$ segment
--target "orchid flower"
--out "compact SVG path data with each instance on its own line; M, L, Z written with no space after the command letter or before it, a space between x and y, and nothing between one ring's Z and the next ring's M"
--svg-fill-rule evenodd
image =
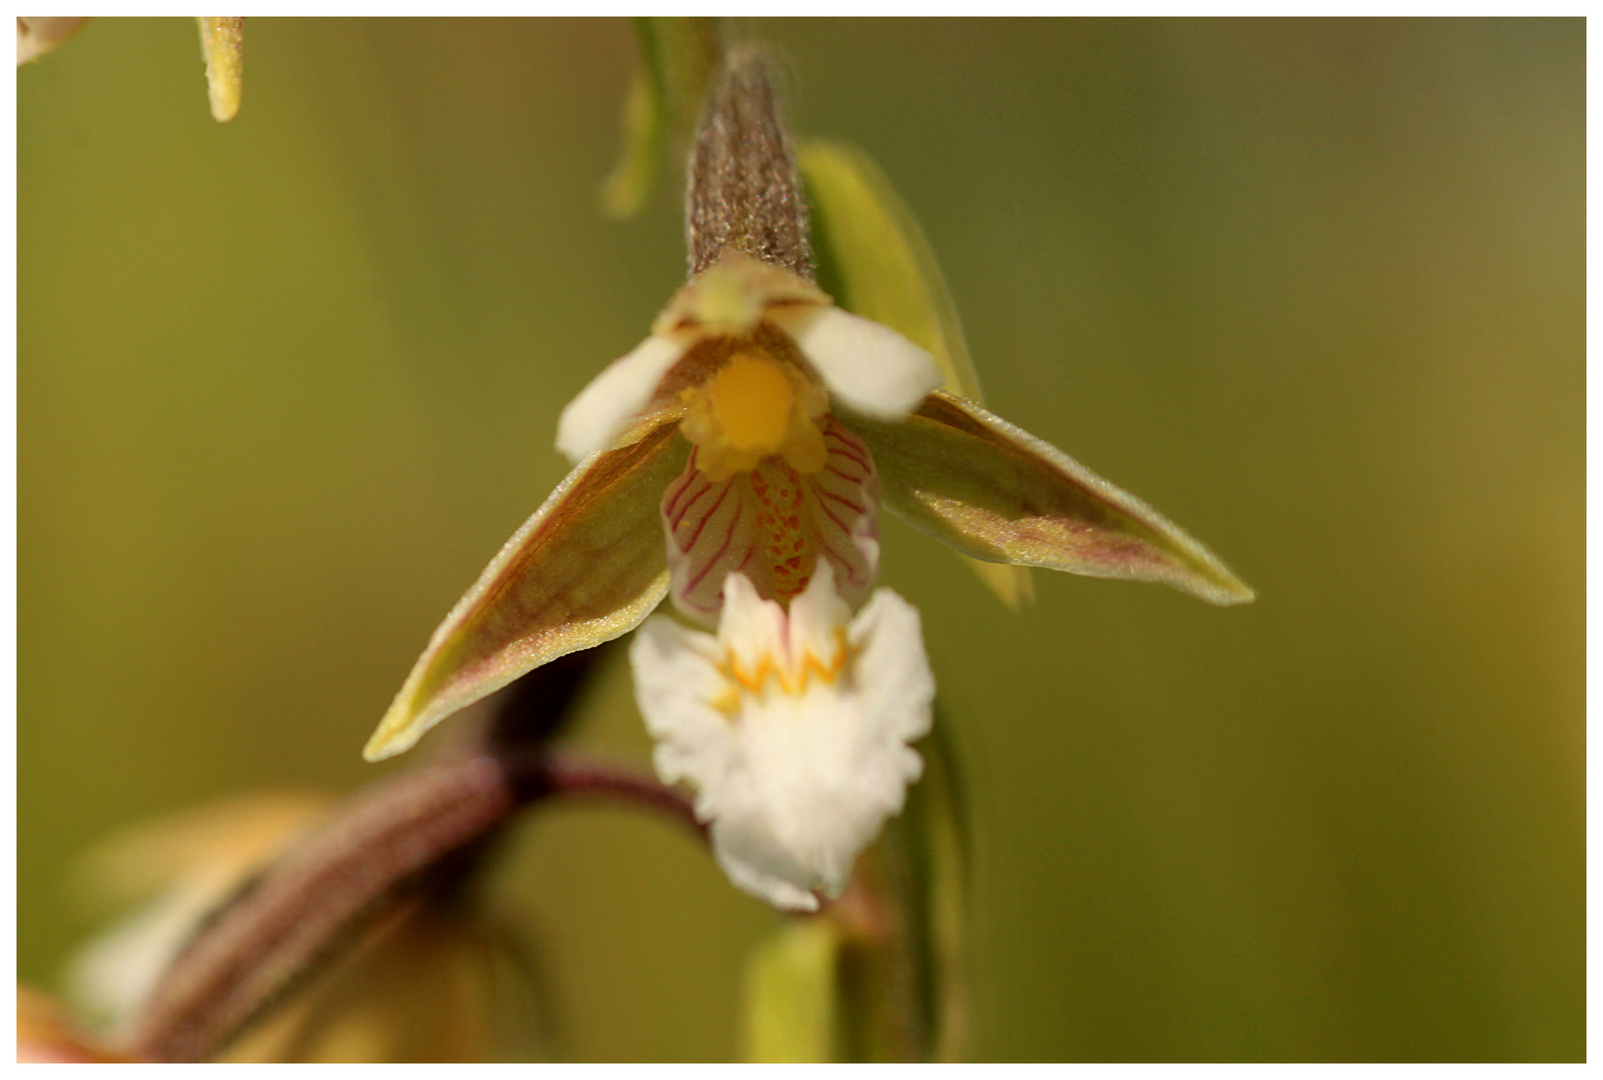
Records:
M717 630L715 636L654 619L633 648L639 703L658 744L659 773L693 782L720 861L736 883L784 907L811 908L814 888L838 894L855 856L900 803L920 764L907 744L927 731L933 687L913 609L884 589L868 599L878 571L880 504L975 559L1169 584L1217 605L1246 602L1254 595L1209 551L1153 510L1045 443L945 389L936 359L896 331L838 308L813 280L804 199L761 62L736 52L710 98L692 149L687 219L692 275L655 321L646 341L599 373L562 412L556 442L577 466L505 546L437 630L365 749L373 761L407 750L433 724L548 660L628 633L670 592L680 614Z
M622 636L640 624L669 591L670 563L678 565L679 603L697 612L717 574L695 579L696 558L715 561L700 542L717 533L684 534L685 518L667 519L675 544L663 543L664 497L709 450L708 484L730 484L744 458L774 447L741 481L816 463L819 448L808 427L824 438L826 468L807 473L822 498L830 464L850 450L867 463L868 476L838 479L959 551L979 559L1104 577L1163 582L1216 604L1246 603L1254 594L1203 546L1155 511L1047 444L971 402L941 389L928 355L893 331L840 310L811 281L804 236L792 241L741 221L708 230L696 227L716 199L692 186L693 275L640 346L604 370L562 413L558 443L578 464L504 547L439 626L364 751L371 761L404 752L437 722L547 661ZM814 528L848 590L862 594L873 575L850 570L878 563L873 521L856 513ZM802 206L792 171L779 169L774 203ZM699 135L698 158L715 139L717 122ZM708 116L726 119L714 100Z

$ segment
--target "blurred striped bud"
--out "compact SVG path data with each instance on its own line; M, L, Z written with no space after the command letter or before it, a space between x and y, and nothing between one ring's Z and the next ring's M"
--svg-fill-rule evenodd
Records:
M120 912L112 923L89 940L69 959L65 986L68 999L82 1015L111 1034L119 1033L137 1012L151 990L198 925L250 875L281 852L320 817L328 801L313 795L275 793L246 795L135 823L105 838L83 856L73 874L72 891L84 906L102 913Z
M515 935L461 894L468 865L445 867L418 892L374 921L350 928L341 947L304 970L310 979L294 979L288 996L271 1004L216 1055L232 1062L366 1062L528 1060L542 1056L543 1037L533 964ZM200 928L242 895L249 882L328 818L326 799L307 795L263 794L235 798L130 827L100 843L82 861L75 885L102 905L136 905L82 947L70 962L66 981L69 998L79 1014L93 1020L112 1046L139 1044L138 1029L154 992L175 960L190 948ZM94 1044L73 1039L69 1022L38 1007L36 1053L89 1053ZM256 962L271 968L279 959L267 955ZM60 1056L49 1060L97 1060Z

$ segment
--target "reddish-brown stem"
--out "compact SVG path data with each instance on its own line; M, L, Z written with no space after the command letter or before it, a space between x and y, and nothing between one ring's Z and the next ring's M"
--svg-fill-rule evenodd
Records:
M506 760L506 766L528 799L551 795L611 798L654 808L680 820L693 829L705 835L705 826L697 820L690 802L679 792L633 770L598 760L571 754L545 754Z

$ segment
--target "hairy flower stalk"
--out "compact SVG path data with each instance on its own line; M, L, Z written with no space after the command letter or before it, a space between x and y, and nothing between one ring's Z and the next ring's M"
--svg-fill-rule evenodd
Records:
M437 721L537 665L631 631L668 594L681 615L714 631L690 630L661 615L646 626L632 648L639 707L655 738L658 774L695 785L697 817L709 824L716 857L736 884L782 907L807 910L844 889L855 857L901 804L921 765L909 744L928 731L933 687L915 612L895 594L873 588L879 565L878 516L882 501L924 531L977 559L1170 584L1216 604L1244 603L1253 594L1209 551L1151 509L1046 444L948 390L934 357L893 330L838 308L813 280L804 198L762 56L746 48L732 52L704 110L691 153L686 209L690 279L661 312L644 343L600 372L562 412L556 442L577 467L505 547L437 631L365 750L372 760L404 751Z

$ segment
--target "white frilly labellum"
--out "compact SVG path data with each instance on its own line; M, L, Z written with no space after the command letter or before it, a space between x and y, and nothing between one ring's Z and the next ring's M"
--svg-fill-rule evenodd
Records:
M638 705L656 744L655 767L664 782L687 781L697 788L696 815L710 827L715 858L737 886L785 910L817 910L815 890L836 898L846 887L856 857L903 806L907 786L921 775L922 760L909 745L930 730L934 687L916 610L889 589L879 589L854 619L837 593L829 561L820 559L809 586L785 609L761 598L743 575L732 572L724 583L724 605L716 636L656 615L639 629L631 646Z

